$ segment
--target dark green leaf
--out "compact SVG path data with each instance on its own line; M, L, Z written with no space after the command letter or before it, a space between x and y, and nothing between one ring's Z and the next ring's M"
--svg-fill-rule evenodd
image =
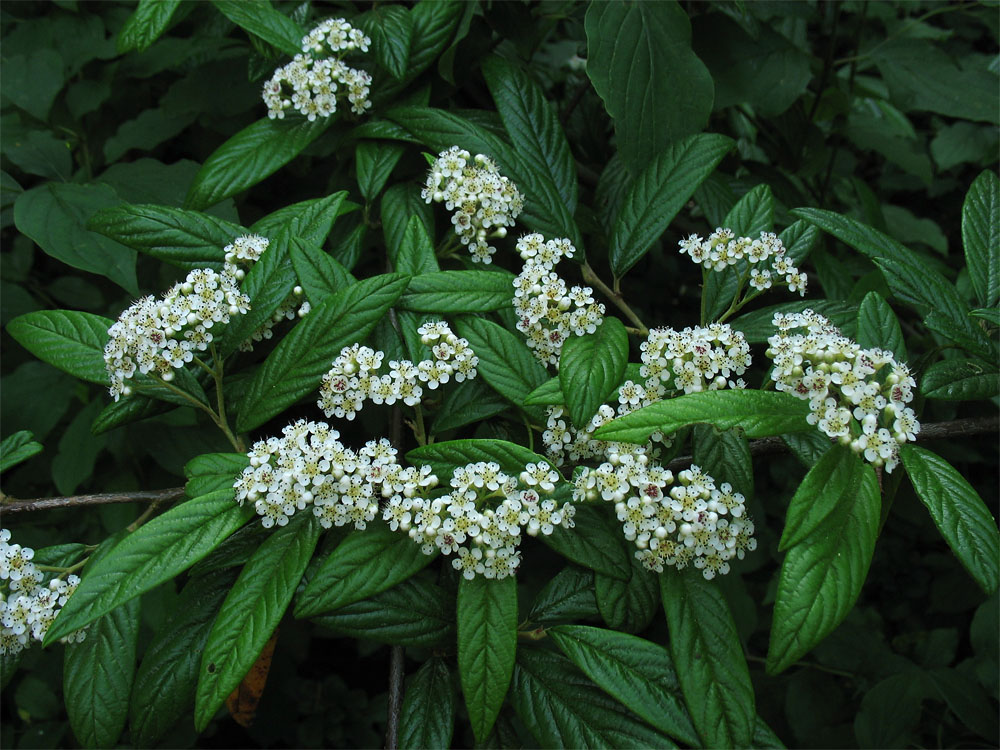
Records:
M349 272L334 258L315 245L299 239L291 239L289 246L289 256L297 278L311 304L316 308L332 295L350 285L355 281Z
M291 19L274 9L268 0L211 0L216 8L234 23L249 33L261 38L288 56L294 56L302 52L301 41L307 32Z
M402 236L394 263L395 270L400 273L404 273L416 276L438 272L439 266L435 253L434 247L427 229L427 225L420 216L414 215L409 218ZM408 292L413 292L412 283Z
M559 379L561 390L566 399L566 405L573 422L579 428L585 428L598 409L622 384L628 357L628 336L624 326L617 318L608 316L595 333L571 337L565 341L560 357Z
M399 307L404 310L442 314L488 312L509 308L513 297L513 275L505 271L450 270L424 273L413 277L406 292L399 300ZM411 220L411 225L422 231L418 220Z
M109 382L103 355L103 351L108 339L108 330L113 323L110 319L84 312L64 310L46 310L30 313L18 317L8 323L7 330L11 336L38 358L80 379L106 386Z
M431 429L435 434L458 428L475 421L483 420L507 410L510 404L504 398L476 380L466 380L447 391L439 409L434 415Z
M180 4L180 0L139 0L138 5L119 32L117 39L117 50L120 55L131 51L144 52L167 29L176 10Z
M0 473L5 471L31 458L44 450L43 446L33 439L33 434L27 430L23 430L6 437L0 444Z
M937 362L928 369L920 381L920 391L926 398L961 401L990 399L1000 393L1000 374L995 367L991 367L979 360L967 359L950 359Z
M454 727L456 703L453 679L445 659L433 657L424 663L417 673L407 680L400 718L399 747L403 749L450 748Z
M748 442L745 435L738 429L721 431L709 425L697 425L694 429L694 462L714 478L718 483L727 482L748 500L752 499L754 490L753 467Z
M161 414L175 408L172 404L139 395L134 393L132 396L108 404L95 419L92 425L91 430L94 435L100 435L117 427L128 424Z
M454 469L471 463L492 461L498 463L503 471L510 475L516 476L523 472L527 464L547 461L543 457L522 446L502 440L482 439L468 439L440 442L415 448L406 454L406 460L411 464L416 465L429 464L442 483L446 483L450 478Z
M915 669L885 678L869 690L864 696L854 722L855 733L860 747L904 747L912 744L912 737L921 717L921 701L925 692L923 676Z
M330 233L338 217L357 209L358 204L345 200L347 195L346 191L339 191L323 198L302 201L277 210L260 219L252 225L251 231L273 239L286 230L294 237L317 246L322 246Z
M358 185L362 195L367 201L372 201L382 189L405 150L401 145L367 141L358 142L355 151L355 162ZM397 8L392 6L388 9Z
M184 468L184 474L188 481L185 487L186 495L193 498L222 490L231 489L244 468L249 465L249 459L246 454L238 453L210 453L201 455L188 461Z
M516 579L512 576L502 579L489 579L479 576L470 580L463 578L459 583L457 606L457 658L463 692L474 734L479 742L483 742L492 728L508 690L514 666L517 638L518 609Z
M550 580L535 597L526 621L541 625L568 622L600 616L595 596L594 575L592 571L569 565Z
M689 568L683 571L669 569L660 575L661 596L670 632L670 650L690 716L705 747L749 747L755 720L754 693L738 633L727 604L718 587L704 579L699 571Z
M778 549L783 551L803 542L832 513L845 504L849 504L858 491L862 480L864 464L847 446L835 445L825 452L804 477L789 504L784 527Z
M540 537L541 541L568 560L599 573L627 582L631 576L631 564L630 555L619 541L621 530L620 525L610 516L608 508L588 505L578 505L574 517L575 529L555 528L551 535Z
M971 729L985 739L991 742L998 734L998 721L996 712L983 687L974 680L956 669L935 669L928 672L931 683L963 725Z
M434 221L432 205L426 203L420 196L420 191L416 186L401 183L390 187L382 197L381 216L387 251L390 260L394 265L400 263L399 256L402 251L410 223L415 217L422 223L429 239L434 236ZM412 273L398 266L397 271L405 273ZM435 268L427 270L439 270L435 264ZM421 265L426 265L426 260Z
M879 348L891 352L900 363L906 360L906 348L899 322L890 307L878 292L872 291L865 296L858 310L857 343L864 348Z
M730 325L735 329L743 332L749 343L765 343L769 337L777 334L773 323L773 317L776 312L786 314L800 312L811 309L827 318L847 336L851 337L855 334L857 318L857 306L839 301L821 299L819 300L803 300L795 302L781 303L747 313L731 321Z
M407 72L407 66L413 32L413 19L409 11L401 6L380 5L372 8L366 30L371 34L372 44L377 60L395 79L402 79Z
M962 236L965 255L970 277L977 298L983 307L994 307L1000 299L1000 181L995 172L988 170L980 174L969 189L962 209Z

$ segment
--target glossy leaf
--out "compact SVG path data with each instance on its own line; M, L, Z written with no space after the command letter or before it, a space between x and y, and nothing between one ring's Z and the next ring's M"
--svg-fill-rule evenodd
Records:
M33 434L27 430L21 430L5 438L0 443L0 473L5 471L31 458L44 450L43 445L34 440Z
M749 747L755 721L754 692L739 636L728 606L718 587L714 583L705 580L700 571L692 568L682 571L670 568L660 575L661 596L670 634L670 651L692 721L705 747Z
M247 563L224 601L206 642L202 656L195 702L195 727L200 732L205 728L225 699L241 682L274 632L291 599L316 546L321 528L314 516L304 515L275 531L258 549Z
M399 300L399 307L404 310L442 314L488 312L509 308L513 297L513 275L506 272L459 270L426 272L413 277L406 292Z
M399 251L394 262L396 272L409 274L415 277L440 271L433 244L425 224L420 216L413 215L409 218L399 244ZM412 286L408 291L413 292Z
M426 203L420 196L420 191L416 185L401 184L391 186L383 196L381 202L381 218L388 257L394 265L400 263L399 256L402 251L410 223L415 219L423 224L429 242L434 233L434 214L432 205ZM413 262L408 262L407 267L398 266L394 269L402 273L413 273ZM432 268L426 268L420 272L440 270L436 265ZM430 264L425 260L419 265L422 269Z
M184 468L184 473L188 480L185 489L187 496L193 498L208 494L212 492L231 489L238 477L249 464L249 459L246 454L238 453L209 453L197 457L188 461Z
M415 466L428 464L444 485L450 479L454 469L471 463L493 461L500 465L501 470L513 476L518 476L528 463L536 463L546 461L543 457L524 447L507 441L491 439L465 439L434 443L413 449L406 454L406 461Z
M478 741L483 742L492 728L508 690L514 666L517 637L518 612L516 579L512 576L502 579L488 579L478 576L470 580L463 578L459 581L457 605L457 657L462 688L473 731Z
M392 171L398 163L405 150L402 146L396 144L362 141L357 146L355 152L355 162L358 185L362 195L368 202L374 200L384 187Z
M315 245L299 239L292 239L289 245L289 257L297 278L311 304L315 307L320 305L332 295L355 282L354 277L334 258Z
M843 620L854 605L868 572L878 531L881 505L879 486L872 468L866 464L862 466L862 476L856 493L842 495L837 505L810 532L789 548L781 568L766 666L769 673L777 674L791 665L823 639Z
M697 425L694 429L694 463L699 466L716 480L717 484L728 483L748 500L753 498L754 488L753 464L746 435L738 429L721 431L709 425Z
M777 331L773 323L773 317L776 312L786 314L800 312L811 309L827 318L849 338L856 334L857 316L857 306L840 301L820 299L821 300L804 300L773 305L741 315L729 322L733 328L742 332L749 343L765 344L768 338L775 335Z
M285 54L292 57L302 52L301 42L307 31L290 18L274 9L268 0L212 0L214 6L231 21L244 30L264 40Z
M622 382L628 357L628 336L624 326L618 318L608 316L594 333L581 336L572 336L564 342L560 358L559 379L561 391L565 396L567 408L574 424L579 428L585 428L600 406L615 392Z
M346 199L347 191L339 191L322 198L307 200L285 206L261 218L251 226L251 231L272 239L287 231L296 239L302 240L317 246L322 246L330 233L338 217L358 209L358 205Z
M438 412L434 416L432 427L433 433L439 433L458 428L475 421L483 420L507 410L510 403L491 389L475 380L468 380L447 390Z
M913 445L906 445L901 448L902 462L918 496L927 508L940 532L962 564L988 595L996 591L1000 577L1000 537L996 521L983 501L966 479L944 459L929 450Z
M139 0L138 5L119 32L117 39L117 50L120 55L130 51L141 52L148 48L169 26L175 12L180 4L180 0Z
M563 622L572 622L577 620L598 617L599 613L595 594L594 575L592 571L569 565L549 580L535 598L525 621L539 625Z
M653 619L659 607L659 597L657 577L643 566L634 556L634 544L621 538L620 542L625 548L630 565L630 576L627 581L596 572L594 579L595 593L601 617L607 625L615 630L631 633L637 633L645 630Z
M371 35L375 55L380 64L396 79L403 78L406 73L413 31L413 18L408 10L401 6L382 5L373 7L366 28Z
M849 503L859 490L862 481L864 464L847 446L835 445L825 452L804 477L789 504L784 527L778 549L784 551L797 544L801 543L819 527L829 515L845 504Z
M884 299L874 290L865 296L858 310L857 341L862 348L879 348L892 352L898 361L905 362L907 358L905 343L898 319Z
M108 340L108 330L113 321L103 317L83 312L64 310L46 310L30 313L17 317L8 324L7 329L11 336L38 358L80 379L107 386L109 381L102 352Z
M568 560L591 570L627 582L631 576L631 566L630 555L619 541L621 526L610 516L608 508L585 505L578 505L574 517L575 528L571 529L556 527L551 535L540 535L540 540Z
M447 748L451 746L455 720L456 700L452 676L445 659L435 656L427 660L407 682L400 716L399 747L405 750L421 750L425 748Z
M920 391L926 398L958 401L991 399L1000 392L1000 374L995 367L991 367L980 360L968 359L950 359L937 362L927 369L920 381Z
M621 277L644 255L694 193L698 186L712 173L716 166L734 145L732 140L724 136L712 134L702 134L685 138L652 157L639 173L629 189L615 221L610 250L611 268L616 277Z
M988 170L981 173L973 183L966 196L962 211L962 236L965 256L970 278L978 300L983 307L995 307L1000 299L1000 181L995 172Z

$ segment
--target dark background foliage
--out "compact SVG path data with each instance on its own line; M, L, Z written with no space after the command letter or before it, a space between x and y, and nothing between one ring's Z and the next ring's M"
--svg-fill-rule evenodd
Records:
M671 107L706 106L707 129L736 139L735 149L620 286L645 322L679 328L697 323L700 273L675 250L679 237L712 230L740 196L759 184L769 184L777 200L776 225L788 226L792 207L813 206L836 210L889 233L973 295L961 248L960 217L964 195L979 172L997 163L997 5L977 2L690 2L680 6L690 19L693 49L704 66L679 67L662 81L650 117L671 118ZM264 115L259 86L286 57L238 28L210 3L183 2L166 34L144 52L117 53L115 41L132 5L65 1L0 5L3 71L0 326L24 312L59 307L115 316L138 294L168 287L179 271L140 255L134 276L92 273L115 251L82 225L93 210L122 201L180 206L200 164L227 138ZM806 469L791 455L757 457L754 502L760 548L720 582L749 655L759 712L789 747L987 747L997 743L997 596L987 600L954 558L906 480L887 479L884 524L867 584L848 619L800 664L772 678L762 669L777 578L777 538L789 497ZM581 181L577 216L592 267L608 277L606 227L643 155L632 153L580 63L588 55L583 2L467 3L452 40L437 62L399 94L377 77L374 114L407 101L460 111L487 129L500 125L481 71L484 58L496 54L525 64L559 111ZM46 449L4 476L4 493L19 498L177 486L188 458L226 446L201 419L183 408L96 436L89 426L108 400L101 387L85 385L32 357L3 332L3 436L29 429ZM388 646L333 636L315 624L285 619L257 722L248 731L220 718L199 738L188 721L162 740L163 746L231 747L380 746L385 731ZM356 183L357 121L343 118L287 167L207 212L245 226L282 206L344 190L364 209L340 220L325 246L360 277L384 271L386 255L375 230L355 250L346 240L358 226L378 227L385 194L363 195ZM35 647L4 690L1 745L26 748L74 745L61 701L62 650ZM142 508L126 504L41 512L16 521L17 542L37 548L60 542L98 543L133 520ZM873 264L825 235L806 263L812 293L854 310L869 290L893 296ZM931 444L973 483L995 516L998 502L996 436ZM946 348L912 311L898 309L912 364L919 373ZM273 7L306 26L329 15L371 15L365 4L276 2ZM530 545L521 587L522 605L563 565L542 545ZM144 595L140 652L178 599L174 582ZM937 401L925 405L925 423L993 413L993 403ZM389 184L418 185L427 166L418 148L405 148ZM493 739L495 746L534 745L529 730L505 709ZM385 433L385 415L371 409L344 431L353 439ZM505 437L517 426L501 420L457 431L457 436ZM663 643L667 627L659 610L632 630ZM103 183L102 198L79 199L75 184ZM409 649L408 675L430 654ZM456 747L474 742L468 729L454 737ZM290 414L259 430L272 435ZM714 102L699 91L714 86ZM45 202L23 200L31 190Z

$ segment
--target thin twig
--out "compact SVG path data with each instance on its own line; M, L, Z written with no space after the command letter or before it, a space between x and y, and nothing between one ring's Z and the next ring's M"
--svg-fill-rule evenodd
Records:
M403 696L404 674L404 652L403 647L397 645L390 648L390 664L388 710L386 733L386 750L395 750L398 746L398 732Z
M608 287L597 275L591 266L585 261L582 266L582 273L585 280L586 281L599 289L610 301L618 307L635 326L639 330L642 335L648 335L649 330L638 317L625 301L622 294Z
M116 503L139 502L169 502L183 497L185 493L184 487L175 487L161 490L92 494L61 497L18 500L0 493L0 513L4 514L57 508L78 507Z

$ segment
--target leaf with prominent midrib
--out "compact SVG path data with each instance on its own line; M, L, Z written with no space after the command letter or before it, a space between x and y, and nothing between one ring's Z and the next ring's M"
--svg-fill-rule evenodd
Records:
M273 8L268 0L212 0L214 6L231 21L244 30L262 39L290 57L302 53L301 41L306 34L305 29L288 17Z
M450 748L453 733L456 707L455 693L451 674L446 661L441 657L433 656L424 663L417 673L407 680L404 699L399 720L399 747L403 749Z
M789 504L784 527L778 549L783 551L803 541L832 513L844 503L850 503L857 492L862 479L863 462L849 448L836 444L826 451L804 477Z
M7 330L15 340L40 359L80 379L107 386L109 381L103 355L103 351L109 337L108 330L114 321L91 313L65 310L45 310L25 314L11 320L7 326Z
M559 381L561 393L565 395L567 409L574 424L579 428L585 428L599 408L617 389L623 381L629 351L627 331L621 321L614 317L607 317L594 333L571 337L565 341L560 357Z
M920 381L920 391L926 398L958 401L991 399L1000 392L1000 373L995 367L991 367L981 360L967 359L950 359L937 362L927 369Z
M983 307L994 307L1000 299L1000 178L990 169L980 174L972 184L963 203L961 227L965 256L969 271L969 278L976 293L977 298Z
M907 359L905 343L899 322L886 301L878 292L872 291L866 295L858 309L857 343L864 348L878 348L890 351L900 363Z
M547 462L545 458L522 446L507 441L490 439L464 439L435 443L415 448L406 454L406 460L413 465L429 464L444 484L450 479L454 469L471 463L492 461L498 463L503 471L517 477L529 463Z
M414 276L406 292L399 300L398 307L403 310L443 314L489 312L510 307L513 296L513 275L507 272L464 270L447 270L424 273ZM423 228L417 223L418 230Z
M118 54L124 54L133 50L141 53L150 46L167 29L176 10L180 4L180 0L140 0L135 10L122 27L118 34L116 46Z

